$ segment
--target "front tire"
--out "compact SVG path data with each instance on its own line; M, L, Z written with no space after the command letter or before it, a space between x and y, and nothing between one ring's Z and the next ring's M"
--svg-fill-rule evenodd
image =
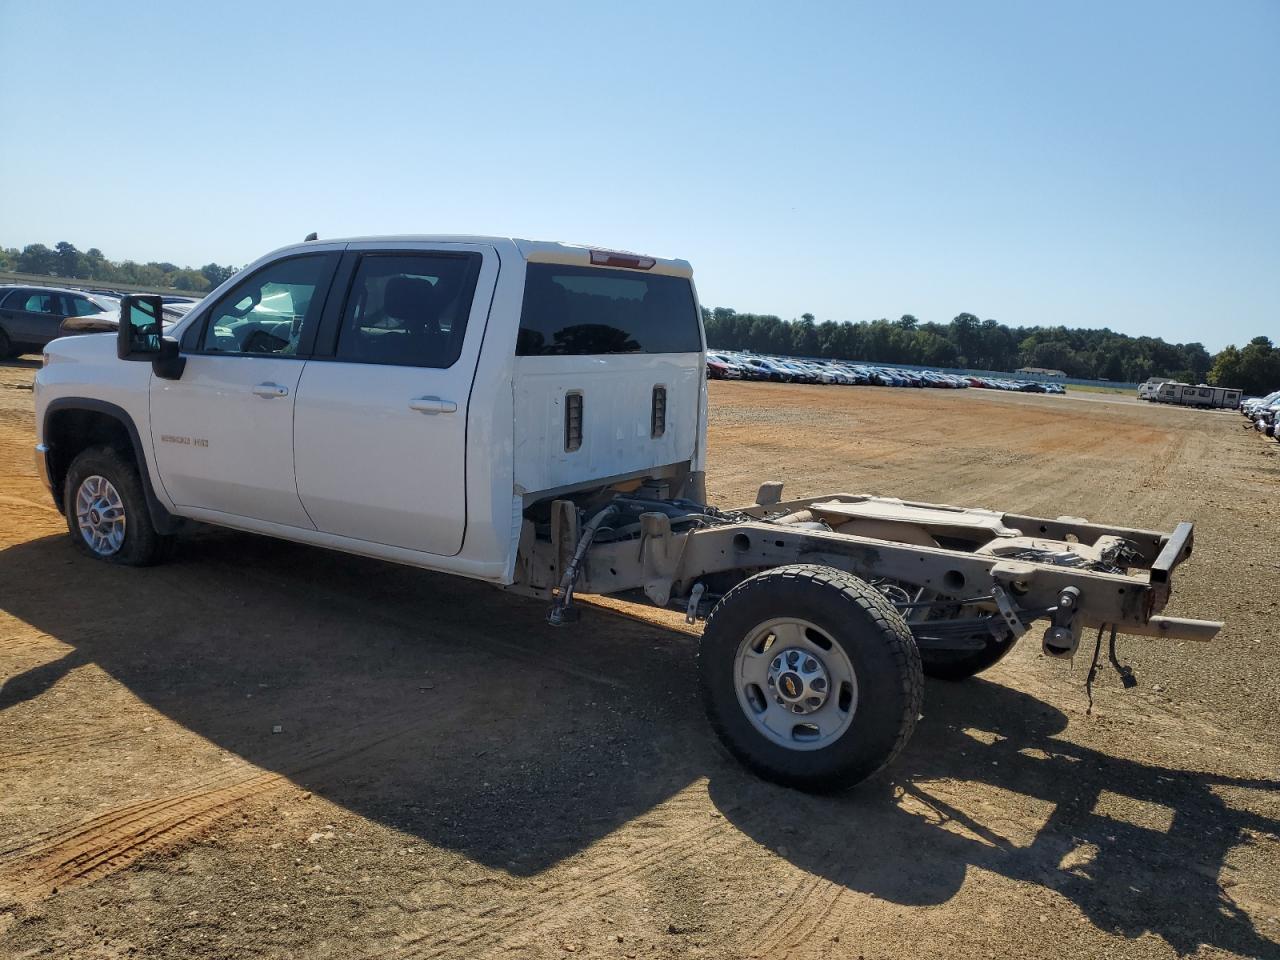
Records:
M1 326L0 329L0 359L4 359L16 355L12 342L7 333Z
M907 624L882 593L855 576L830 567L799 564L762 572L738 584L719 602L708 618L699 648L699 677L704 703L713 729L734 756L762 778L798 789L823 792L844 789L869 778L887 765L910 739L919 713L923 689L920 656Z
M143 566L157 563L168 555L173 539L158 533L152 523L141 478L134 464L109 447L94 447L83 451L75 457L68 470L64 487L63 503L70 536L78 549L89 557L106 562L134 566Z

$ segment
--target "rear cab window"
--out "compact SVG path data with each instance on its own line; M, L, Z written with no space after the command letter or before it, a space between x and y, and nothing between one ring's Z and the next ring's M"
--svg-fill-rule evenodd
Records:
M693 353L702 351L699 315L691 284L687 278L632 270L529 262L516 352L518 356Z

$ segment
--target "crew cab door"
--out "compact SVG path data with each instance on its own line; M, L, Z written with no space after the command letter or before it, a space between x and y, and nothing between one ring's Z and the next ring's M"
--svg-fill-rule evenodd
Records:
M186 366L178 381L152 376L150 390L150 419L155 460L164 489L176 505L314 530L299 498L294 481L293 418L298 385L341 253L332 250L282 258L263 265L202 311L181 339Z
M309 361L299 383L294 423L294 445L298 494L317 529L340 536L444 556L460 552L466 527L466 456L468 404L498 270L496 249L477 244L405 243L389 249L385 244L350 244L334 287L347 293L327 310L313 359Z

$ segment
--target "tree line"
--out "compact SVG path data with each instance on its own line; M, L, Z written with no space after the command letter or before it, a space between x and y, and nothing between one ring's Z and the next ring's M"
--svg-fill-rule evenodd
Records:
M1241 349L1231 344L1215 356L1208 382L1215 385L1238 387L1244 390L1246 394L1264 395L1280 388L1280 350L1265 335L1254 338Z
M965 312L945 324L922 322L909 313L896 320L881 319L858 322L819 321L809 312L790 322L773 315L740 313L728 307L702 308L708 343L715 348L781 355L1011 372L1024 365L1061 370L1073 378L1139 382L1158 375L1192 383L1207 382L1240 388L1255 393L1280 387L1280 354L1266 337L1257 338L1240 351L1232 345L1213 357L1201 343L1172 344L1155 337L1134 337L1107 329L1029 326L1012 327Z
M858 322L818 321L810 312L791 322L772 315L740 313L728 307L703 308L708 343L716 348L782 355L1000 371L1029 366L1063 370L1069 377L1136 382L1155 376L1234 387L1257 394L1280 388L1280 352L1267 337L1256 337L1242 348L1231 346L1212 356L1201 343L1170 344L1157 337L1134 337L1107 329L1029 326L1010 327L965 311L946 324L922 322L909 313L896 320L881 319ZM210 263L196 269L167 262L111 261L95 246L83 252L64 240L51 248L35 242L20 249L0 247L0 270L63 278L205 292L234 274L239 268Z
M21 249L0 247L0 271L18 272L105 283L123 283L196 292L211 290L236 272L238 268L211 263L198 268L183 267L167 262L138 263L130 260L114 261L107 259L99 248L92 247L82 252L69 242L61 241L51 248L39 243L29 244Z

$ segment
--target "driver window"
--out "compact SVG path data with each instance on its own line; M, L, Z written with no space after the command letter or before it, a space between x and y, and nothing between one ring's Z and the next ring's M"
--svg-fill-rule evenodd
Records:
M254 274L228 292L210 311L201 348L206 353L289 356L297 354L302 332L318 322L323 300L321 285L329 276L330 255L317 254L293 258L273 264Z

